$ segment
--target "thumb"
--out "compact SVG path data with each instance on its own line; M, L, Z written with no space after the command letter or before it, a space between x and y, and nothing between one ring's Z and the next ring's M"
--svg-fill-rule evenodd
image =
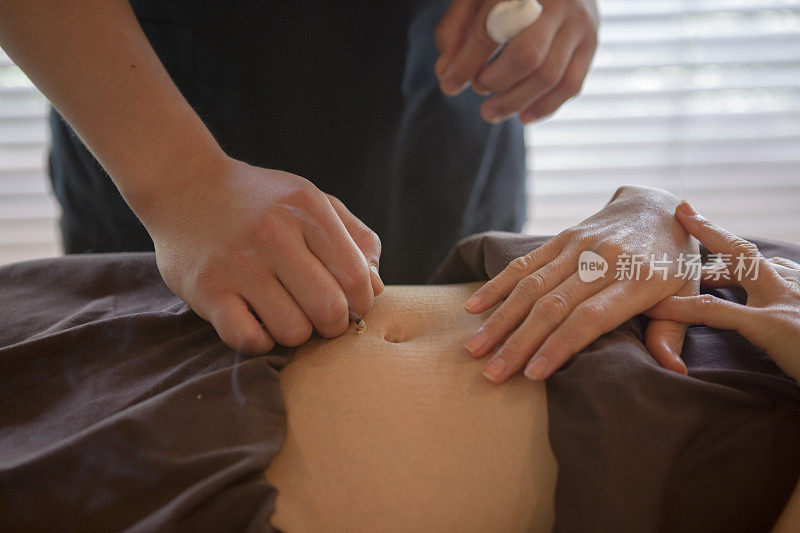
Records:
M434 36L439 56L435 66L436 77L441 78L447 65L456 54L463 43L478 14L481 4L481 0L452 0L448 9L440 21L435 30Z
M374 296L377 296L383 292L384 285L380 277L378 269L380 264L381 246L381 241L377 234L347 209L347 207L337 198L329 194L327 196L332 206L340 218L351 237L366 259L369 266L370 272L371 284Z
M659 365L665 368L679 373L686 376L688 372L681 356L688 320L684 320L679 316L655 316L648 311L644 314L651 318L645 332L645 341L647 349ZM676 297L689 297L697 295L699 290L699 284L697 280L690 280L676 293ZM666 301L674 296L660 302L656 307Z
M647 349L658 364L664 368L685 375L689 374L685 365L679 354L682 350L687 324L682 322L676 322L671 320L651 319L645 331L645 340Z
M664 299L644 314L652 319L665 320L677 320L683 322L704 324L713 328L729 330L737 330L750 319L751 308L707 294L696 296L685 297L673 296Z
M742 324L748 321L751 308L715 297L709 294L703 294L696 296L672 296L663 300L644 314L652 319L645 334L647 347L657 361L664 366L661 362L666 356L664 354L677 346L676 353L680 353L687 323L697 323L704 324L717 329L738 330Z

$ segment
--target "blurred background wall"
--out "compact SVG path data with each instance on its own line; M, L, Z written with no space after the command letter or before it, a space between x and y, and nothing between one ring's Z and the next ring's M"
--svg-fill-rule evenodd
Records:
M565 105L551 120L528 127L526 137L529 146L529 219L526 232L552 235L599 210L621 184L639 184L665 188L693 202L700 211L736 232L800 243L800 0L599 0L602 17L600 47L581 96ZM60 254L56 223L58 211L46 177L47 103L17 67L0 50L0 264Z

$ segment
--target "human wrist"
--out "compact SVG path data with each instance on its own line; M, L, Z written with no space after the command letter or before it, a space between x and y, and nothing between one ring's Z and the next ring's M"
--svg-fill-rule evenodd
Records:
M222 178L228 165L230 159L212 138L183 143L168 150L157 160L147 164L135 178L128 180L129 184L120 188L126 200L139 218L151 234L180 206L185 206L191 203L192 199L209 192L210 188Z

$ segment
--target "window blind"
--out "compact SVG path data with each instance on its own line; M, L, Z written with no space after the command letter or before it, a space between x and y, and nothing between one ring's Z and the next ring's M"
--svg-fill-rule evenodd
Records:
M46 115L48 103L4 53L0 50L0 264L34 258L58 255L60 251L57 234L57 204L52 196L45 169L47 134Z
M800 0L599 0L602 19L599 50L581 96L565 105L552 119L526 128L526 140L530 146L528 187L530 216L526 232L552 235L590 215L604 204L620 184L638 184L664 188L692 201L699 210L737 232L800 243ZM59 254L56 220L58 212L46 176L47 102L0 50L0 263Z
M600 46L582 96L566 104L551 120L526 128L531 173L528 183L530 213L526 232L551 235L596 212L622 183L661 187L691 201L699 211L741 234L774 238L800 243L800 0L601 0Z

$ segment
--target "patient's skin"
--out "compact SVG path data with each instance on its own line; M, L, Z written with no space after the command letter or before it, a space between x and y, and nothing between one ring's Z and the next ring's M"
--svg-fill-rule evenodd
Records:
M283 449L266 473L279 492L271 524L285 531L505 531L550 530L552 526L556 465L548 440L545 388L543 382L531 382L519 374L502 387L487 383L481 375L480 362L464 355L463 344L487 316L464 313L462 304L478 285L387 287L365 319L368 328L359 336L349 332L333 340L314 339L297 350L294 360L280 374L288 418L288 435Z

